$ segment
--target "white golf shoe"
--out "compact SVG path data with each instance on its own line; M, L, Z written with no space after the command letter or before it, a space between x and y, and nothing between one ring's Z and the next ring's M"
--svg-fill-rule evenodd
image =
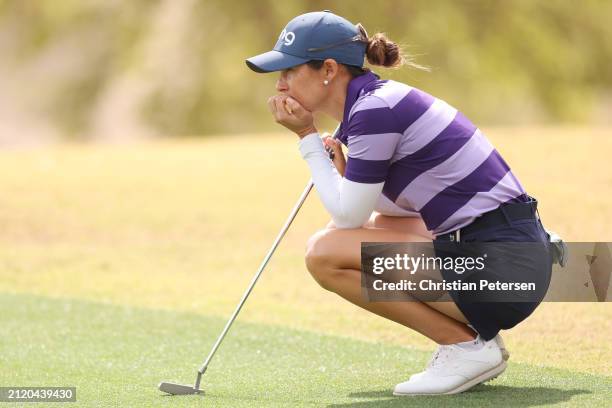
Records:
M502 355L502 359L505 361L509 361L510 354L506 347L504 342L500 334L499 335L498 333L494 339L497 344L499 347ZM411 375L409 379L415 378L424 374L426 372L424 371L422 372L416 373L412 375Z
M433 356L425 371L411 376L409 380L395 386L393 394L397 396L412 395L425 395L456 394L467 390L476 385L495 378L505 370L507 365L496 339L488 340L479 350L469 351L455 345L441 345Z

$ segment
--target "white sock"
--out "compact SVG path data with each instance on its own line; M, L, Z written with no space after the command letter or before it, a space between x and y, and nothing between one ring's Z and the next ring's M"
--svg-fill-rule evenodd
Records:
M475 339L464 342L456 343L455 346L457 346L467 351L475 351L479 350L485 345L485 341L480 336L479 334Z

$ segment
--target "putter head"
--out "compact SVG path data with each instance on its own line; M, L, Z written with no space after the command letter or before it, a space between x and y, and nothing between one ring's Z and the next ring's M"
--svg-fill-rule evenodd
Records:
M171 395L185 395L200 394L204 392L200 390L196 390L192 385L184 385L166 382L161 382L158 387L160 391L164 392Z

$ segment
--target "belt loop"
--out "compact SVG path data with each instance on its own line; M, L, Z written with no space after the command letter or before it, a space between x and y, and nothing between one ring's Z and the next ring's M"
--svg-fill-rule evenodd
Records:
M455 238L456 242L460 242L461 240L461 229L457 229L455 232Z
M530 196L529 197L531 200L531 202L535 210L535 214L534 214L541 223L541 218L539 212L538 205L538 201L534 198Z
M513 224L512 220L510 218L506 212L506 210L504 207L504 205L501 205L499 208L501 211L505 219L508 224L508 225L512 226Z

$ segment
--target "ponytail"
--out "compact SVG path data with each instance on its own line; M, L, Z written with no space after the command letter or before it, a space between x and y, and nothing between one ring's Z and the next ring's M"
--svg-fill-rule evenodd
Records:
M414 62L413 57L403 53L399 45L388 39L384 33L377 33L369 37L364 27L359 23L356 25L360 32L364 42L367 42L366 53L367 62L371 65L392 68L398 68L405 65L418 69L426 71L430 70L429 68L421 65Z

